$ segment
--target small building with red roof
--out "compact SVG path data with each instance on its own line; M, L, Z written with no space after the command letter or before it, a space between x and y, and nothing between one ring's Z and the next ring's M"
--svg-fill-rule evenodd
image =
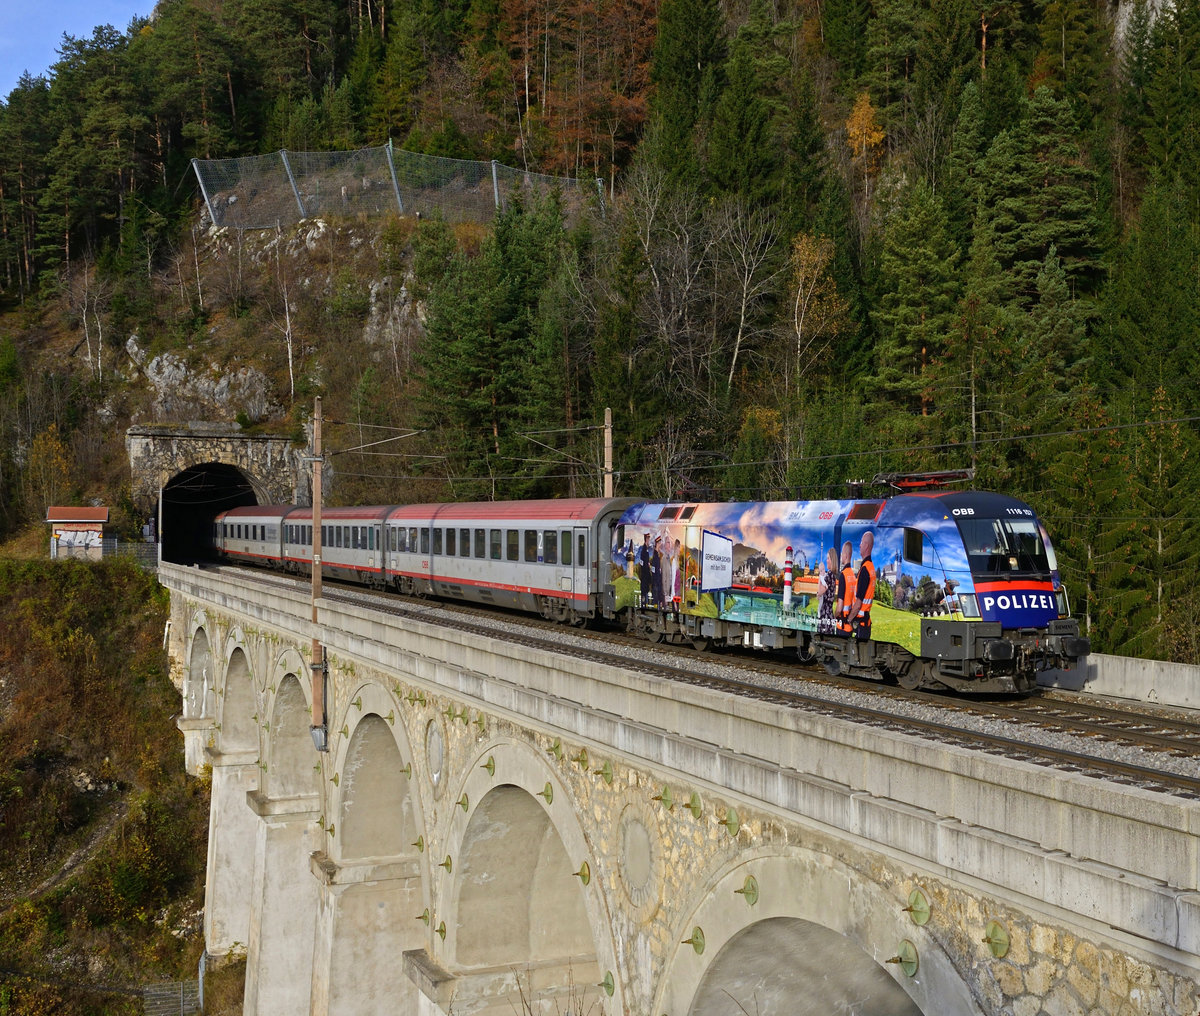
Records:
M109 521L109 509L104 507L54 506L47 509L46 522L51 526L50 549L51 560L61 557L75 557L98 560L102 557L103 526Z

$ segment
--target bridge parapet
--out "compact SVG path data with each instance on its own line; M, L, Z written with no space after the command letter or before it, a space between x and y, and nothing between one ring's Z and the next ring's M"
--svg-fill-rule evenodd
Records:
M837 992L869 982L896 1012L1046 1012L1145 1013L1196 1011L1200 976L1200 806L921 739L898 729L879 729L694 688L683 691L644 674L484 637L466 641L434 619L397 618L328 598L321 604L321 637L331 658L330 753L301 752L300 719L272 704L281 687L304 689L309 606L307 589L286 580L166 566L160 577L172 591L172 622L194 646L201 631L236 632L254 694L231 694L226 682L235 651L228 635L211 650L219 708L238 701L258 717L258 770L266 777L281 757L281 726L297 750L288 764L318 768L312 837L315 871L369 872L393 855L412 875L342 907L330 875L292 919L315 929L312 1012L331 1012L352 997L356 1012L448 1012L508 1012L521 990L561 996L566 978L604 1012L703 1013L729 1010L731 996L748 1011L773 1011L749 986L774 980L787 992L819 987L834 1010ZM253 966L257 1012L284 995L268 961ZM362 825L355 800L388 801L401 822ZM362 962L395 987L388 1001L372 997ZM260 850L253 884L270 886L275 855ZM238 721L222 714L213 720L218 742ZM402 952L408 974L401 986L393 979ZM260 912L277 907L264 887ZM384 934L389 950L369 945Z

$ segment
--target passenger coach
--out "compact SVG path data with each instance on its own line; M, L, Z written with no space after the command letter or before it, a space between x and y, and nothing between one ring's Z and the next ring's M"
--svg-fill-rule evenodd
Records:
M609 535L619 516L635 499L565 499L557 500L415 505L392 508L385 521L386 580L400 592L434 595L535 612L547 618L580 623L603 612L601 598L607 587L607 576L597 572L602 550L606 564Z

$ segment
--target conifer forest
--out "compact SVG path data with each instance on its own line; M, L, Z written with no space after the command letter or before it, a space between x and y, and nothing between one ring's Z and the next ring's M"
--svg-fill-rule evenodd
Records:
M725 500L838 497L881 472L974 468L974 485L1028 499L1048 524L1075 613L1098 651L1200 663L1200 490L1200 0L199 0L160 0L150 17L62 42L58 63L24 79L0 104L0 537L40 523L48 504L100 499L132 528L123 440L129 423L198 419L195 407L153 401L146 379L149 361L263 377L258 399L227 407L243 426L302 434L316 395L322 395L340 502L598 495L603 411L613 410L617 495ZM241 233L210 229L190 160L361 148L392 142L398 149L589 180L592 207L569 215L555 196L513 200L489 223L395 216Z

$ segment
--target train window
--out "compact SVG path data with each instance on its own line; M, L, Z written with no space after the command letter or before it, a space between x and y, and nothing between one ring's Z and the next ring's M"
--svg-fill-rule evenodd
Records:
M680 510L680 506L665 506L660 512L659 517L658 515L659 520L673 520L678 517Z
M476 529L474 532L474 557L480 559L486 559L487 555L486 531L482 529Z
M520 543L520 531L514 529L506 530L506 559L509 561L515 561L519 560Z
M373 525L368 531L368 549L372 550L376 549L376 535L377 529Z
M680 521L691 519L696 509L696 506L692 505L681 509L679 516Z
M883 502L867 502L863 503L856 503L851 509L847 517L847 521L869 521L873 520L877 517L883 506Z
M571 540L571 533L568 529L561 532L561 564L568 566L572 565Z
M922 548L922 533L918 530L907 526L904 531L904 560L921 565L923 559Z
M433 552L436 556L442 554L443 538L443 531L439 528L434 528L432 532L432 540Z
M557 564L558 557L557 552L558 533L554 530L548 530L544 532L543 541L543 559L546 564Z
M538 559L538 532L535 530L526 530L524 533L524 561L531 562L537 563Z
M344 537L344 547L351 548L351 527L348 526L343 527Z
M430 531L429 527L420 527L420 552L423 554L428 554L430 550Z
M578 534L577 547L578 552L577 557L578 564L584 564L587 560L586 535L583 533Z
M310 525L305 527L306 531L305 543L311 546L313 542L313 527Z
M241 539L241 524L235 524L234 528L235 530L234 539Z
M490 532L490 558L493 560L501 560L501 530L493 528Z
M445 535L445 551L448 556L456 556L457 552L456 545L457 530L453 528L447 528Z
M409 527L408 532L408 538L407 551L411 553L417 553L418 542L417 533L418 532L416 527Z
M463 557L469 557L471 554L471 530L467 528L459 529L459 555Z

